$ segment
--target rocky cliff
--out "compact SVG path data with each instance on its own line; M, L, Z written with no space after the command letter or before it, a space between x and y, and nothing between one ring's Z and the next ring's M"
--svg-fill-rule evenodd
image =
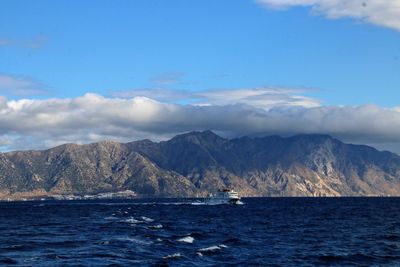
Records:
M135 191L139 196L154 197L178 197L203 195L218 188L227 187L233 188L247 196L344 196L367 195L400 195L400 156L389 152L381 152L367 146L345 144L338 140L326 135L302 135L286 138L271 136L260 138L244 137L230 140L222 138L210 131L193 132L177 136L168 141L156 143L149 140L138 141L124 144L113 142L103 142L86 145L68 144L42 151L11 152L0 154L0 198L37 195L62 194L89 194L105 192L112 192L129 189Z

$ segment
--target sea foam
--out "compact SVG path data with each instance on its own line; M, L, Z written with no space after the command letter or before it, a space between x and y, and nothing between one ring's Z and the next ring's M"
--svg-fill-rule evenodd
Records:
M215 245L208 247L199 249L198 252L202 253L207 252L215 252L219 251L224 248L227 248L228 246L221 244L219 245Z
M179 242L189 243L193 243L195 239L194 238L190 236L185 236L187 237L184 237L176 240Z
M141 219L145 222L154 222L154 219L149 218L144 216L142 216Z
M173 253L175 254L168 255L163 257L163 259L165 259L178 258L182 256L180 253Z

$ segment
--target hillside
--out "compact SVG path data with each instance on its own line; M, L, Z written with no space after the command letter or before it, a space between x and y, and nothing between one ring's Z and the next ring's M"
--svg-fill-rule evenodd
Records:
M127 190L132 190L142 197L184 197L202 195L222 187L232 187L245 196L346 196L369 195L400 195L400 156L389 152L381 152L371 147L346 144L327 135L300 135L287 138L272 136L257 138L244 137L230 140L222 138L210 131L192 132L176 136L170 140L157 143L147 140L138 141L129 143L103 142L85 145L68 144L42 151L9 152L0 154L0 198L30 196L44 196L54 194L89 194Z

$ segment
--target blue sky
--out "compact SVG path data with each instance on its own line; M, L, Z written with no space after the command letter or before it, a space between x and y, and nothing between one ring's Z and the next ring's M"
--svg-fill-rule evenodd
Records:
M314 107L316 102L321 107L356 107L373 105L382 110L396 110L400 103L400 21L400 6L396 1L388 0L386 4L379 4L377 0L356 1L350 0L344 11L336 9L344 4L343 0L332 0L337 6L324 6L323 1L229 0L190 1L186 0L88 1L34 1L4 0L0 3L0 92L10 108L10 102L40 99L44 101L52 99L62 101L79 99L89 92L109 100L144 96L158 101L180 105L191 103L201 95L197 104L218 105L243 104L254 105L258 108L271 108L270 103L264 106L243 100L230 102L214 98L210 99L209 92L224 92L230 96L232 91L242 89L248 92L262 88L273 88L273 100L279 95L286 99L299 96L313 103L305 105L306 108ZM31 140L38 140L37 130L11 128L3 129L4 149L18 148L15 142L31 147ZM148 135L160 137L177 132L196 129L195 126L166 131L133 128L139 135L131 133L127 135L133 139ZM81 136L72 137L70 133L54 137L54 143L66 141L92 141ZM90 128L84 133L107 138L117 137L112 134L99 133L96 129ZM397 143L397 138L382 138L387 142ZM253 132L275 133L273 128ZM269 102L271 92L263 95ZM371 144L383 141L370 139ZM339 137L347 138L345 134L339 133ZM197 125L201 130L206 125ZM336 131L325 131L334 135Z
M191 90L242 87L258 87L267 86L312 88L321 90L311 94L329 104L355 104L374 103L385 106L398 106L400 78L400 34L396 30L359 22L352 19L328 20L320 16L310 16L309 8L297 7L285 11L269 10L251 1L148 1L64 1L13 1L1 1L0 34L1 38L24 42L37 38L45 39L40 47L33 49L15 46L2 47L0 51L0 71L5 74L28 76L44 84L49 93L43 97L73 97L81 95L88 91L107 95L112 90L159 87L154 78L168 74L181 74L179 83L167 85L172 88Z

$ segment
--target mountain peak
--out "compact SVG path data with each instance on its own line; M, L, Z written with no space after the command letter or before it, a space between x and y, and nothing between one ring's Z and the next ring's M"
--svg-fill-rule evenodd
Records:
M300 134L288 138L289 140L296 141L302 141L316 143L320 143L328 141L340 141L327 134Z
M318 139L334 139L333 137L327 134L320 134L316 133L312 133L310 134L300 134L292 136L294 138L304 138L313 139L311 138Z
M193 131L185 133L176 136L174 136L180 138L178 137L195 136L199 136L204 137L215 136L220 137L212 131L210 130L205 130L203 131Z
M181 140L192 142L203 142L212 143L224 141L228 141L227 140L214 133L214 132L210 130L207 130L203 131L194 131L178 135L172 138L170 141L177 141Z

